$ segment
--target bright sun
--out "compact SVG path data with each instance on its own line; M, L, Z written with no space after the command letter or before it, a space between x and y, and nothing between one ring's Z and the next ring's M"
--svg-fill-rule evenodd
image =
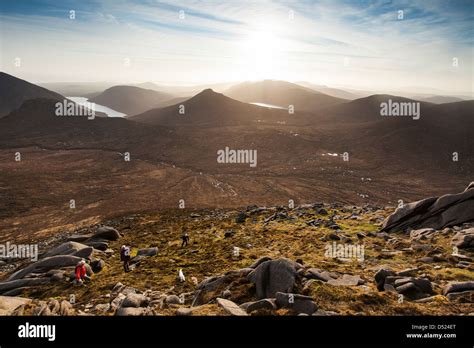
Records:
M266 31L257 31L249 36L243 43L243 60L245 67L246 78L250 80L256 80L276 77L274 76L279 72L275 71L277 61L281 47L279 40L272 32Z

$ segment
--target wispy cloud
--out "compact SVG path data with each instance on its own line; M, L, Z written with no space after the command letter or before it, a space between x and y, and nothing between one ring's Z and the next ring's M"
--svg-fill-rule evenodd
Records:
M434 87L442 86L458 92L472 90L473 59L473 1L409 0L352 1L346 0L292 1L276 0L242 1L192 0L181 1L97 0L74 1L28 0L1 2L2 40L2 70L33 80L72 79L82 80L117 79L134 81L153 80L167 82L179 81L200 82L247 78L276 78L290 80L311 80L316 83L358 85L365 88L412 85L416 83ZM14 57L21 57L24 63L19 69L12 66ZM132 63L130 67L124 67L122 61L128 57ZM70 10L75 11L75 20L69 18ZM263 41L260 48L254 41L259 38ZM262 57L268 60L268 64L262 64ZM460 64L453 67L454 59Z

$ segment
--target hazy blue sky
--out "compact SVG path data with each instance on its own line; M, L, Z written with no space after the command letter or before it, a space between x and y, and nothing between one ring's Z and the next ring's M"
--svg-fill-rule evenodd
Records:
M1 2L1 70L34 82L75 81L115 81L125 83L151 81L162 83L193 84L224 81L254 80L266 78L383 90L408 86L424 86L459 93L473 93L474 4L473 0L389 1L243 1L239 0L177 1L140 1L136 0L82 1L15 0ZM15 66L15 58L20 58L21 66ZM75 11L75 19L70 19L70 10Z

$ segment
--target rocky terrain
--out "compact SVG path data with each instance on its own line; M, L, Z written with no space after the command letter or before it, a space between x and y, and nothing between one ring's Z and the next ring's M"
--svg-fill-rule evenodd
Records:
M266 207L250 206L242 210L214 209L190 210L180 209L123 216L78 230L68 230L44 239L39 245L41 256L37 262L1 262L3 280L0 284L0 313L7 315L320 315L474 315L474 184L463 192L406 204L398 208L367 205L361 207L338 204L317 203L293 207ZM82 286L73 285L70 278L74 265L82 258L87 259L88 272L93 279ZM125 274L117 252L122 244L132 245L132 271ZM181 247L180 237L185 230L190 236L189 246ZM446 213L458 216L455 221L441 219ZM178 270L183 270L185 281L178 278Z

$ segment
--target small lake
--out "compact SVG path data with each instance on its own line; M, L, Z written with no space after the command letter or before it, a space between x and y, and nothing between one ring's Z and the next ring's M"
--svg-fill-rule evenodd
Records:
M269 108L277 109L281 109L286 110L287 108L275 105L265 103L253 102L254 103L250 103L250 104L259 106Z
M95 106L94 111L96 112L100 112L105 114L109 117L123 117L128 116L125 114L117 111L105 106L95 103L94 102ZM68 99L74 102L79 105L83 106L87 106L88 100L88 98L82 97L65 97Z

